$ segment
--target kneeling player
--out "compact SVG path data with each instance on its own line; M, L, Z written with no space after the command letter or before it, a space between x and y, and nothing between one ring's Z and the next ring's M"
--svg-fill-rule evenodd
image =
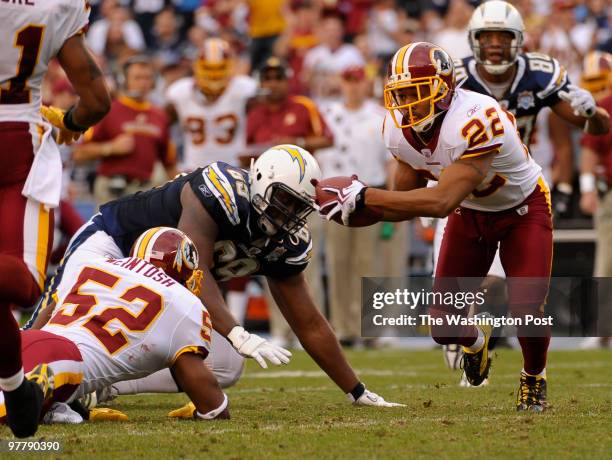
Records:
M169 367L176 382L189 395L195 406L194 417L204 419L229 418L228 400L211 371L202 363L210 348L211 325L208 313L196 295L200 289L201 273L197 270L198 256L196 248L188 237L176 229L160 227L146 231L136 242L131 257L120 259L100 259L70 267L65 276L74 281L58 291L58 306L53 317L41 331L31 330L22 333L23 341L24 368L39 363L53 370L55 389L45 400L43 412L54 402L66 402L75 397L98 390L116 382L142 377ZM8 406L10 391L7 395L7 412L11 423L11 410ZM6 384L0 381L4 389Z

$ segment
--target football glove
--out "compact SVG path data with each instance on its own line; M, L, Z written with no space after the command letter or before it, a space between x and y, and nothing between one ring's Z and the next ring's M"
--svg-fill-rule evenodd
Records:
M128 416L122 412L114 409L106 408L95 408L90 410L89 415L89 422L110 421L128 421Z
M594 116L596 112L596 104L594 99L590 92L574 85L568 85L568 91L559 91L558 95L563 100L569 103L576 116L581 116L587 118Z
M171 418L188 419L194 419L196 411L195 405L191 401L181 408L173 410L166 415Z
M364 194L367 187L363 182L359 181L357 175L352 175L352 184L345 188L323 187L323 190L337 195L337 199L329 201L320 207L318 214L330 221L339 211L341 214L341 218L344 225L349 225L350 214L364 205Z
M41 105L40 112L44 118L52 124L58 130L55 139L58 144L63 144L70 145L74 142L79 139L83 132L69 130L64 124L64 120L65 112L57 107Z
M250 333L240 326L235 326L230 332L227 337L235 348L242 356L255 359L260 366L265 369L268 367L266 359L275 365L288 364L292 355L291 352L281 347L274 345L266 340L255 334Z
M404 404L389 402L385 401L384 398L366 389L364 392L356 401L350 393L347 395L350 401L356 406L366 406L389 407L405 407Z

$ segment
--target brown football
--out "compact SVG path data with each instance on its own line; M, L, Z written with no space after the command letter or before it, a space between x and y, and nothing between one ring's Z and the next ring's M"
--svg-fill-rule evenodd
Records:
M348 176L337 176L323 179L316 184L316 201L319 207L338 197L334 193L323 190L323 188L328 187L342 188L350 185L353 179ZM382 211L375 207L365 207L351 214L348 227L361 227L373 225L381 220L383 215ZM340 213L337 213L331 220L343 225Z

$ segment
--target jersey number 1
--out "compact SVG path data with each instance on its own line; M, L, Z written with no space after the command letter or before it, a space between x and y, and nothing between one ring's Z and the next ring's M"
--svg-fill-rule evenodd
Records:
M14 46L21 49L15 77L10 78L7 89L0 89L0 104L26 104L30 102L30 91L27 85L27 81L32 75L39 58L41 46L44 34L45 26L41 25L33 25L29 24L17 32L15 37Z

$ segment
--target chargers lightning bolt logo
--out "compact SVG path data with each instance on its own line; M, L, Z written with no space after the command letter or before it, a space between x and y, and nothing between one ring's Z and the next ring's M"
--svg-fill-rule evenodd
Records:
M298 163L300 170L300 182L301 182L305 174L306 161L299 150L293 146L289 145L281 145L277 148L284 150L290 155L292 159Z

